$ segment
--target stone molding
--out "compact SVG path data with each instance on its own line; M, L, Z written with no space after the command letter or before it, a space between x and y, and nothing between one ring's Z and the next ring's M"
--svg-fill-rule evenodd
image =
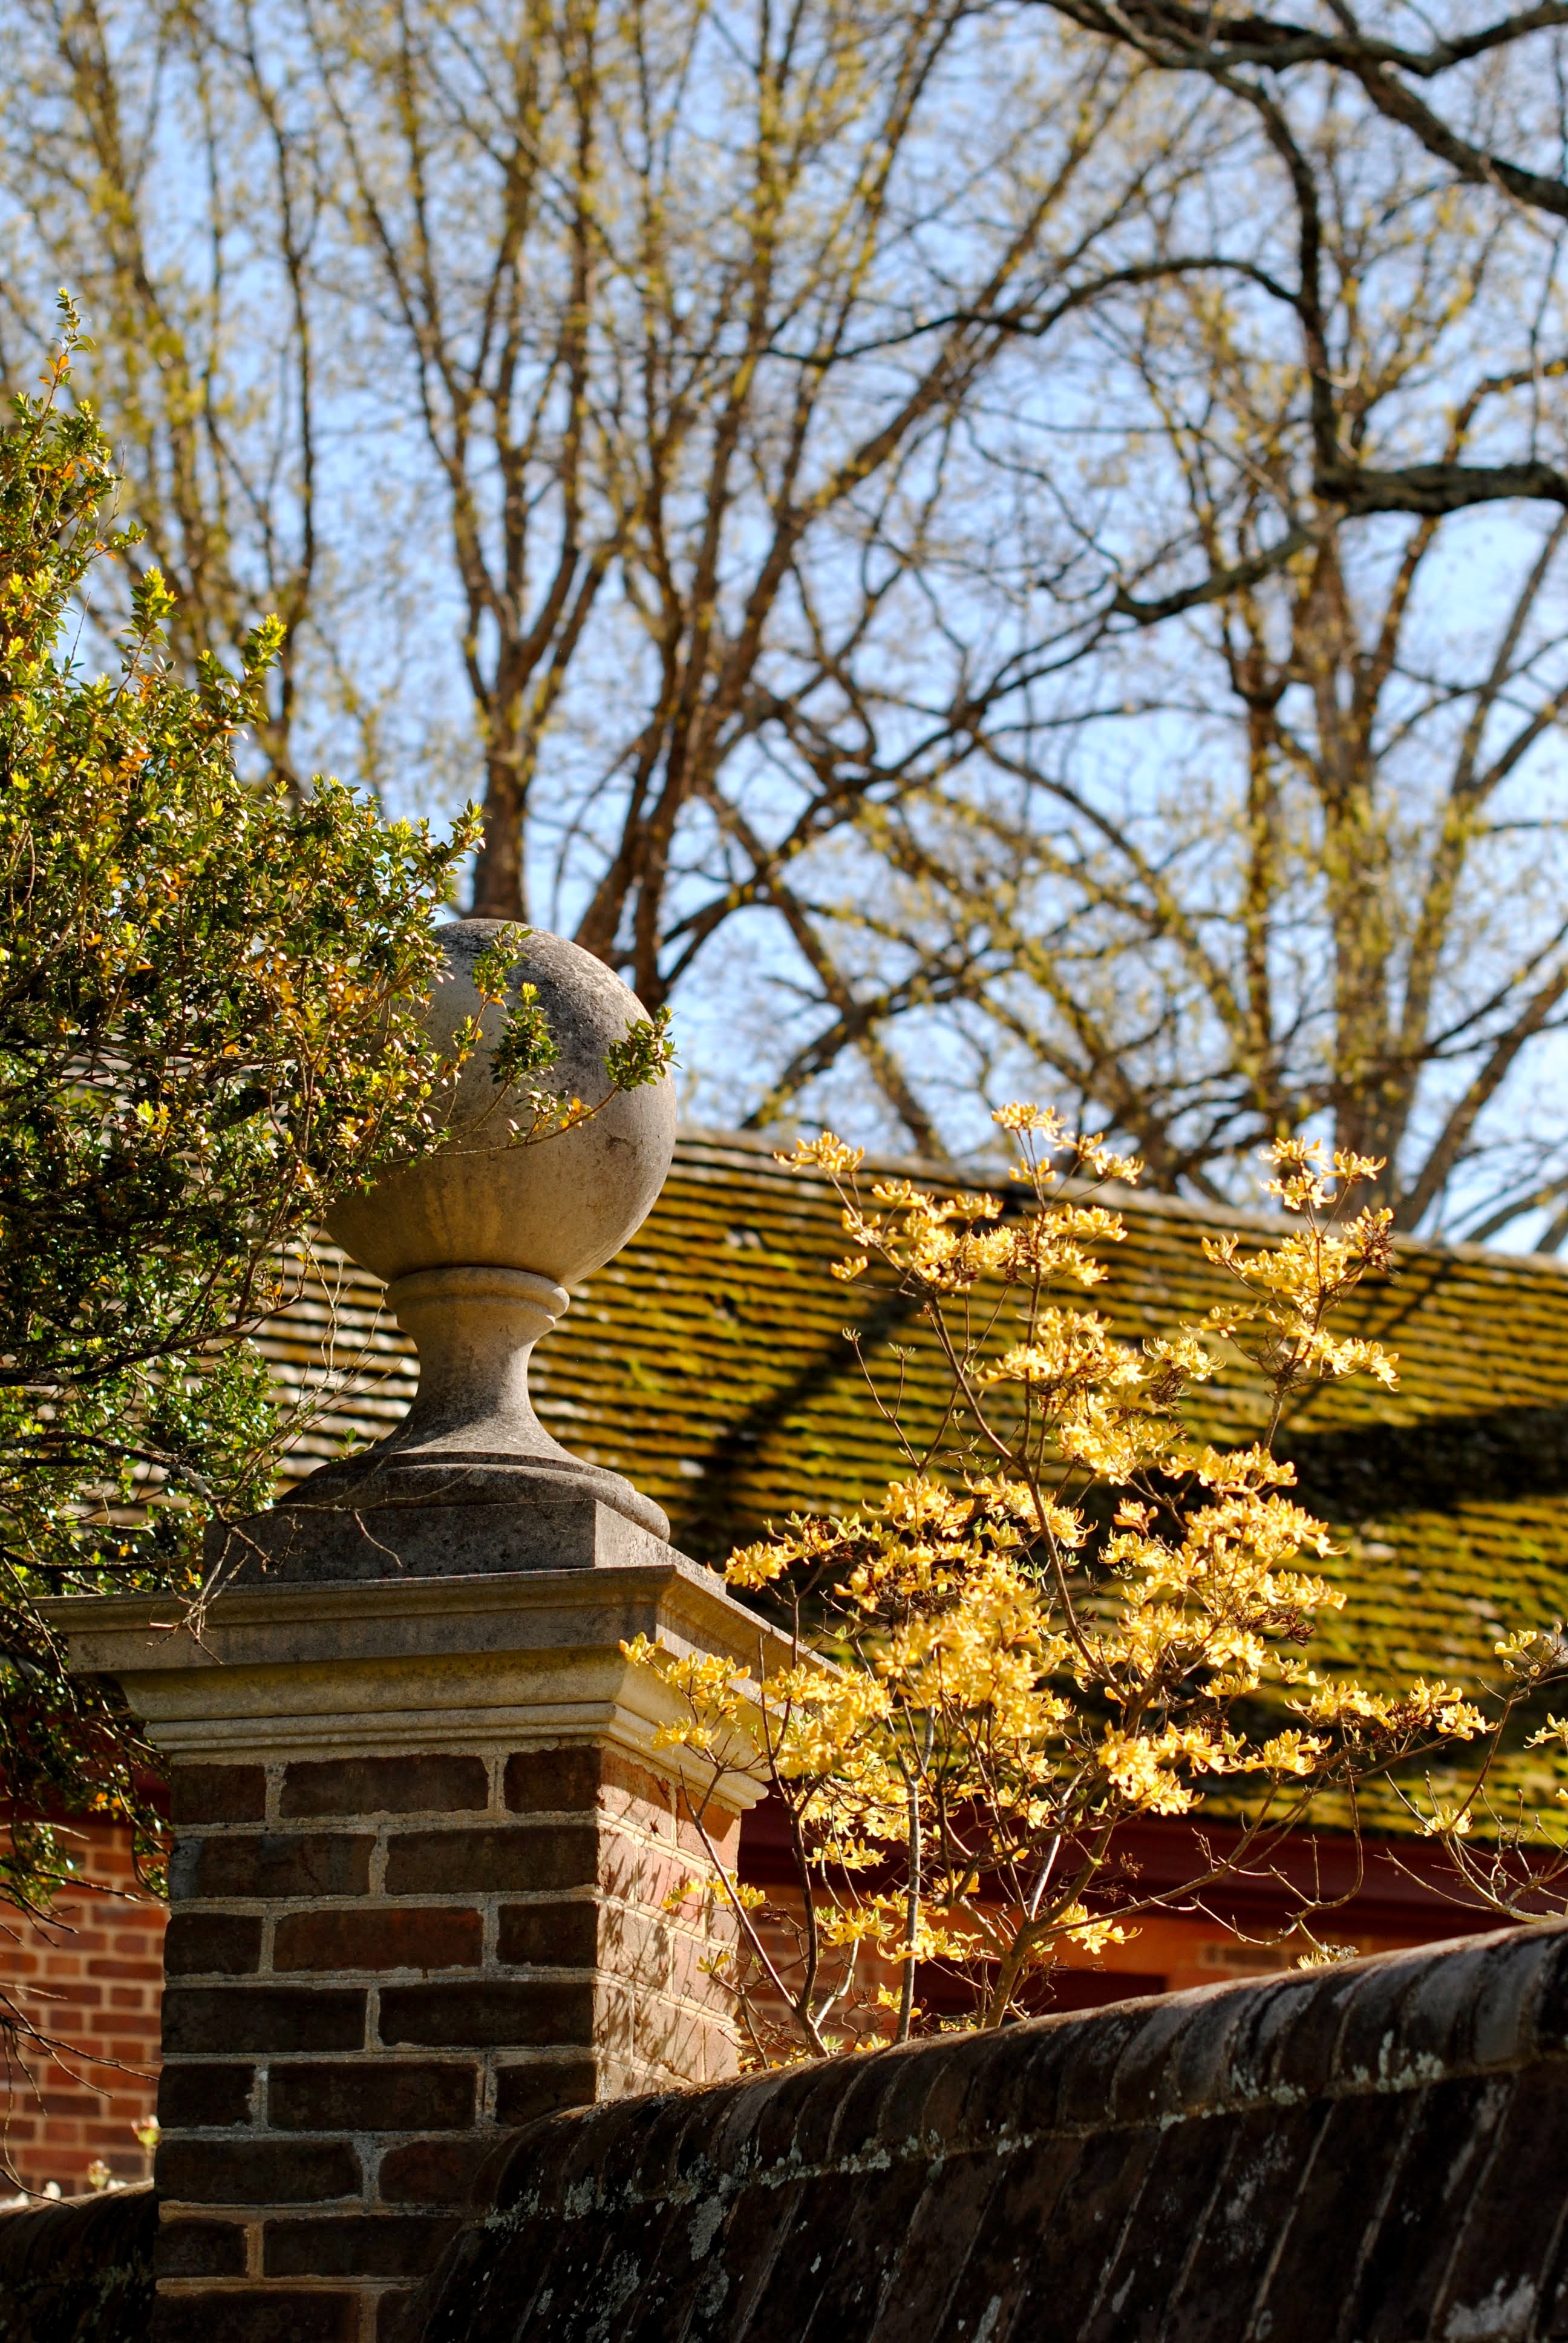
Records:
M155 1745L175 1757L288 1756L529 1747L587 1738L618 1747L665 1778L710 1778L678 1748L654 1749L657 1730L678 1717L678 1704L650 1672L630 1666L618 1646L641 1633L683 1653L721 1653L742 1671L788 1659L786 1640L732 1599L714 1574L666 1546L660 1559L578 1569L232 1588L214 1601L199 1640L165 1596L62 1597L45 1605L50 1623L67 1643L72 1672L114 1675ZM723 1803L739 1812L761 1795L748 1776L731 1774L721 1787ZM658 1544L597 1505L594 1511L658 1554Z

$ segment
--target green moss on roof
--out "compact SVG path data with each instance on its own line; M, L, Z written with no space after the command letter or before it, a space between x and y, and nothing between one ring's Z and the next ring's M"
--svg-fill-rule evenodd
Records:
M827 1273L844 1249L837 1201L826 1181L786 1172L762 1145L737 1137L688 1133L655 1212L624 1252L574 1295L570 1314L535 1355L534 1388L540 1416L576 1453L625 1473L668 1511L677 1544L709 1562L794 1510L847 1510L873 1498L901 1468L897 1443L869 1401L845 1327L854 1326L873 1362L889 1339L909 1347L907 1415L914 1428L935 1424L945 1386L933 1340L896 1294L842 1287ZM1350 1599L1324 1629L1317 1656L1378 1684L1441 1674L1474 1683L1506 1629L1551 1624L1568 1610L1568 1274L1553 1260L1404 1242L1392 1278L1363 1288L1342 1323L1398 1351L1399 1390L1360 1380L1317 1393L1292 1413L1278 1444L1296 1460L1304 1498L1332 1523L1343 1549L1328 1566ZM313 1288L264 1338L285 1383L297 1387L329 1336L351 1387L337 1410L300 1441L301 1471L351 1439L377 1438L401 1416L413 1392L410 1347L378 1311L376 1282L345 1263L334 1297ZM1128 1241L1106 1253L1111 1280L1094 1297L1121 1333L1138 1336L1203 1311L1234 1289L1201 1254L1201 1236L1235 1224L1234 1216L1134 1195L1119 1198ZM1244 1443L1264 1419L1261 1389L1233 1379L1203 1393L1208 1437ZM1540 1790L1549 1776L1520 1755L1505 1776Z

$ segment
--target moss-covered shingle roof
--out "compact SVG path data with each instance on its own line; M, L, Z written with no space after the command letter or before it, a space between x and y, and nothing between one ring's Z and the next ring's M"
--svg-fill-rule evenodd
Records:
M729 1135L685 1134L661 1199L635 1240L575 1296L569 1315L535 1355L534 1390L541 1418L573 1452L624 1473L668 1511L677 1544L710 1562L793 1510L844 1510L874 1497L902 1467L894 1438L868 1400L846 1326L858 1327L868 1359L890 1338L909 1347L910 1420L932 1422L943 1385L932 1340L895 1295L843 1287L827 1273L844 1250L838 1202L826 1181L783 1171L763 1145ZM1551 1624L1568 1610L1568 1273L1553 1260L1402 1242L1392 1279L1364 1287L1342 1324L1383 1340L1401 1358L1396 1393L1362 1379L1316 1393L1292 1416L1278 1444L1296 1460L1303 1497L1333 1523L1343 1550L1327 1567L1351 1596L1344 1613L1331 1614L1320 1656L1377 1682L1442 1674L1474 1683L1503 1630ZM1135 1195L1116 1197L1128 1228L1094 1302L1129 1336L1201 1312L1227 1294L1226 1276L1202 1257L1201 1236L1235 1224L1236 1216ZM330 1316L338 1364L367 1370L337 1411L301 1440L302 1466L337 1448L344 1436L377 1437L401 1414L414 1387L408 1348L390 1322L377 1323L376 1283L345 1265ZM290 1383L318 1355L329 1312L314 1292L266 1333L266 1346ZM1204 1393L1209 1436L1241 1443L1261 1423L1261 1393L1232 1380Z

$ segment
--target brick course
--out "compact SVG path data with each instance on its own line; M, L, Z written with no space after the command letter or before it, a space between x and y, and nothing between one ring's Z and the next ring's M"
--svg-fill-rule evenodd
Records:
M460 2224L455 2217L416 2217L401 2212L388 2216L350 2216L324 2219L272 2220L265 2225L261 2264L266 2276L297 2277L401 2278L427 2272Z
M358 2197L364 2181L358 2157L350 2144L279 2138L186 2139L177 2134L160 2142L157 2161L158 2187L167 2200L203 2204L297 2203Z
M416 1970L476 1967L482 1958L483 1918L477 1910L440 1907L404 1909L378 1906L370 1909L325 1910L290 1914L276 1923L272 1963L276 1971Z
M280 2288L262 2289L246 2287L226 2290L222 2298L223 2326L215 2331L214 2303L206 2292L182 2297L161 2288L153 2327L156 2343L215 2343L218 2331L226 2343L357 2343L362 2331L357 2301L349 2294ZM159 2275L164 2276L160 2247Z
M614 1754L581 1747L536 1752L419 1753L251 1765L176 1765L163 2121L158 2343L220 2329L226 2343L329 2337L379 2343L394 2335L411 2286L437 2258L476 2181L509 2129L539 2115L629 2090L719 2078L735 2062L709 1964L723 1915L661 1906L689 1875L694 1853L664 1785Z
M170 1789L170 1813L173 1825L237 1824L264 1821L266 1810L266 1775L261 1765L219 1765L187 1764L179 1767Z
M246 2265L246 2233L239 2223L187 2219L164 2227L156 2243L156 2258L165 2275L222 2276L243 2277Z
M285 1771L279 1799L281 1816L367 1815L380 1813L485 1811L490 1801L489 1771L485 1760L469 1755L382 1759L363 1758L290 1764Z
M485 2047L498 2046L539 2047L563 2043L591 2045L594 2040L598 2001L593 1977L577 1979L533 1978L523 1991L512 1979L385 1988L380 1997L380 2035L387 2046L407 2045Z
M274 2127L291 2130L373 2129L379 2131L470 2128L476 2121L480 2069L469 2062L419 2063L382 2061L373 2065L316 2062L277 2066L271 2077L268 2116Z
M259 2069L251 2065L187 2064L172 2060L164 2066L159 2086L158 2112L160 2122L165 2127L189 2129L207 2127L232 2128L246 2125L252 2120Z
M507 1891L591 1887L598 1875L601 1855L600 1832L592 1823L532 1821L493 1829L457 1829L398 1833L391 1838L387 1854L386 1892L391 1895L461 1894L477 1881Z
M326 1991L291 1986L195 1986L180 1985L167 1987L163 2001L163 2045L166 2055L247 2052L314 2052L362 2049L365 2046L367 1999L364 1991Z
M497 2152L498 2141L493 2132L477 2129L461 2137L428 2137L408 2140L383 2153L377 2182L381 2201L386 2205L440 2207L466 2205L477 2176ZM587 2104L592 2094L593 2075L590 2068L588 2089L580 2104Z
M502 1904L498 1919L498 1956L503 1963L590 1968L598 1958L600 1914L597 1903L585 1898L569 1900L551 1899L527 1905Z
M165 1937L165 1975L168 1978L207 1974L254 1975L260 1964L263 1924L259 1916L197 1913L186 1911L172 1918Z
M347 1834L238 1834L221 1828L213 1835L179 1837L169 1865L170 1896L175 1903L239 1898L267 1899L361 1896L368 1892L370 1864L376 1843L371 1835Z

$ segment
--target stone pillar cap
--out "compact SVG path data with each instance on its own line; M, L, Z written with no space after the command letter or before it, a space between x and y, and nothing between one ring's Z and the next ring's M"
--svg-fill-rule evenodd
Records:
M650 1670L631 1664L619 1647L641 1633L680 1654L721 1655L743 1676L789 1664L789 1641L733 1598L715 1574L649 1539L637 1557L576 1567L383 1581L374 1587L325 1583L234 1587L214 1604L198 1637L168 1594L50 1598L40 1607L66 1646L71 1673L113 1675L155 1745L176 1758L297 1758L593 1742L618 1745L662 1775L711 1780L711 1769L679 1747L654 1748L658 1729L684 1714L677 1698ZM762 1788L744 1773L729 1775L720 1795L732 1809L753 1805Z

